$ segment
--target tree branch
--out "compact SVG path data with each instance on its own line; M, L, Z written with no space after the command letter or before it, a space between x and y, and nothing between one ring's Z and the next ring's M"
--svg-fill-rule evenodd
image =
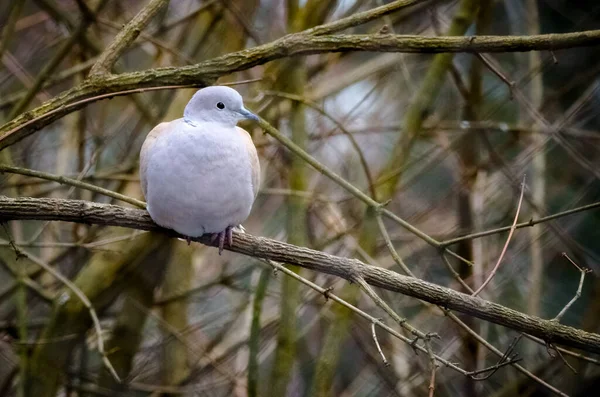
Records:
M129 47L155 15L164 7L168 4L168 0L151 0L117 35L111 44L105 50L91 69L90 76L105 74L110 73L110 70L121 54Z
M23 114L0 127L0 150L6 148L65 115L82 108L91 102L82 100L103 94L108 94L138 88L154 86L192 84L202 87L213 84L220 76L247 69L278 59L299 55L351 51L397 52L424 53L461 52L473 53L484 52L513 52L537 50L553 50L598 45L600 44L600 30L560 34L552 34L529 36L470 36L427 37L389 34L316 36L308 31L287 35L270 43L252 48L227 54L195 65L160 68L117 75L104 75L96 76L46 102L37 108Z
M274 260L341 277L353 283L360 276L371 285L410 296L507 327L517 331L540 337L549 343L561 344L582 349L589 352L600 353L600 335L587 332L555 322L524 314L495 303L461 293L448 288L411 277L404 276L386 269L370 266L356 259L348 259L266 238L256 237L243 233L235 233L232 251L253 257ZM124 227L145 230L160 231L174 237L180 237L175 232L160 228L151 219L146 211L78 200L19 198L11 198L0 196L0 217L3 221L14 220L49 220ZM211 245L209 236L192 239L207 245Z

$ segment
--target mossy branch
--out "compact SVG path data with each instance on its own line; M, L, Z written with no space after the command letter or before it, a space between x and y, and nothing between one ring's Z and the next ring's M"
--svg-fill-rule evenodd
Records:
M54 121L93 102L86 99L106 94L118 93L125 90L155 86L195 84L199 87L213 84L217 78L234 72L248 69L275 60L298 55L352 51L424 53L465 52L469 53L490 52L513 52L539 50L555 50L600 44L600 30L573 33L519 36L424 37L420 36L386 34L356 35L338 35L316 36L303 32L287 35L270 43L252 48L227 54L195 65L160 68L116 75L103 75L92 78L46 102L37 108L24 113L0 127L0 150L17 142ZM97 99L105 99L106 95Z
M95 75L108 74L119 57L134 41L157 13L163 8L168 5L169 0L152 0L119 32L113 41L99 57L97 61L90 70L90 76Z

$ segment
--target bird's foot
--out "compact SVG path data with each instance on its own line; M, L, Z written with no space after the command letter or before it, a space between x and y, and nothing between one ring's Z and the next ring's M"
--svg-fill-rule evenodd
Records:
M229 225L226 229L221 232L217 233L213 233L211 237L211 244L213 244L218 238L219 255L221 255L225 244L225 240L227 239L227 242L230 248L231 247L233 246L233 232L232 234L233 227Z

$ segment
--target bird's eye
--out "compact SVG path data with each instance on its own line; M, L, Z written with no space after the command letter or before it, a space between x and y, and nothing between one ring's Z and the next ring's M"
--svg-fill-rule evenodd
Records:
M225 108L225 107L224 103L220 102L218 102L216 106L217 106L217 108L221 110Z

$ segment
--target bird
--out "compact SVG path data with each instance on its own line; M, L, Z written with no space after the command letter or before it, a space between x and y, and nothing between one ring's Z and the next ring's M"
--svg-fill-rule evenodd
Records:
M236 125L238 121L246 119L259 121L259 117L244 107L242 96L234 89L224 86L209 86L196 92L185 107L182 118L160 123L149 132L140 150L139 174L142 192L146 200L148 213L154 222L162 227L171 229L184 236L189 244L191 238L212 234L211 244L218 239L219 255L223 252L226 239L229 247L233 246L233 228L240 226L248 217L257 195L260 182L260 166L257 152L249 133Z

